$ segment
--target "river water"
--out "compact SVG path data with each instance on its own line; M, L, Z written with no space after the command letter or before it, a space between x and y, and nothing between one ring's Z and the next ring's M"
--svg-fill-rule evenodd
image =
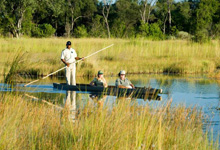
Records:
M142 86L155 88L159 88L163 89L163 94L158 94L162 97L162 101L137 99L138 105L144 105L148 104L157 107L161 105L165 105L172 100L172 107L180 104L189 107L195 107L202 110L208 120L204 125L204 130L208 130L213 131L214 139L216 139L220 132L220 80L216 80L207 78L202 76L178 76L156 75L130 75L128 77L135 86ZM60 83L65 82L65 80L56 78L57 79L49 79L38 82L27 87L23 87L24 84L18 84L16 88L5 88L5 84L0 84L0 89L2 92L11 91L16 89L17 91L24 92L31 97L33 96L39 99L43 99L52 101L56 101L62 108L66 103L72 102L72 109L76 109L78 101L82 101L86 103L94 98L87 92L78 92L69 93L65 91L54 89L52 85L53 82ZM104 104L113 104L117 98L115 96L108 96L104 98ZM105 77L109 85L113 85L117 77ZM77 83L88 83L93 79L77 78Z

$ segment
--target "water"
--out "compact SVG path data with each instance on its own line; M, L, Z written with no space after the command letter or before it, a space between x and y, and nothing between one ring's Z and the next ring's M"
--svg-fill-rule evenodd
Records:
M162 96L163 101L156 101L152 100L150 101L146 101L142 99L137 99L138 105L144 105L149 104L153 106L158 106L163 105L167 103L172 99L172 107L180 104L189 107L196 107L202 110L208 119L208 122L204 123L204 131L208 126L210 131L213 130L215 140L220 132L220 80L209 79L204 77L190 76L185 77L181 76L152 75L133 75L128 77L134 85L139 86L150 86L154 88L162 88L164 93L158 95ZM76 111L75 110L79 101L86 103L89 101L95 105L96 105L93 100L94 98L89 93L85 92L70 92L70 93L61 90L53 89L52 84L54 82L60 83L65 82L65 80L59 79L48 79L37 83L33 85L29 85L28 87L23 87L24 84L19 84L15 87L11 88L5 88L4 84L0 84L0 91L9 91L16 90L22 92L26 92L27 96L34 97L37 99L43 99L48 100L52 102L56 101L56 103L59 107L63 107L67 103L72 103L71 106L72 111ZM115 103L116 97L114 96L107 96L101 99L104 101L104 105L106 104L111 105ZM89 83L92 79L77 78L77 83ZM110 85L114 85L116 77L108 77L106 79ZM69 117L74 119L74 115Z

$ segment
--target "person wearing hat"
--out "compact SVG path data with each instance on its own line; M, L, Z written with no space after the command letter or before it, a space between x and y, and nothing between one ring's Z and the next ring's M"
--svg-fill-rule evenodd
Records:
M93 81L91 81L90 85L93 86L102 86L107 87L108 85L105 79L103 74L105 74L100 70L99 69L97 77L94 78Z
M67 41L66 46L66 48L62 51L61 56L61 60L66 66L66 80L68 85L76 85L76 81L75 77L76 71L76 60L85 59L82 57L83 58L78 57L76 51L72 48L71 47L71 42L69 41Z
M119 75L119 77L115 82L115 86L119 88L129 88L129 89L133 88L134 90L135 86L131 83L132 82L125 77L126 72L123 70L121 70L118 75Z

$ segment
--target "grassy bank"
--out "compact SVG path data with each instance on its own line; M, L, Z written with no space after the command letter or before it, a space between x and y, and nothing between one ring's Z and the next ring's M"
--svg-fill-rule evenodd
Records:
M1 95L0 106L0 148L3 149L210 149L218 149L218 143L208 140L207 134L202 131L202 114L195 109L186 108L182 106L178 106L172 108L168 105L158 108L153 108L150 106L138 106L134 103L130 101L121 99L117 101L113 109L108 107L95 107L89 103L83 108L79 106L77 113L75 122L69 121L68 116L69 114L68 107L61 111L49 105L43 103L30 101L28 97L10 95L12 94L7 95Z
M103 70L106 74L110 75L114 74L115 75L122 69L126 70L130 73L178 73L182 74L195 73L213 73L216 69L220 68L220 41L214 41L204 44L192 43L188 41L179 40L159 41L150 41L138 39L137 40L115 39L71 39L57 38L39 39L23 38L21 39L0 39L0 50L2 59L0 61L1 66L0 73L3 75L5 63L8 68L6 68L6 72L9 70L12 59L18 51L22 51L25 53L26 59L20 63L21 67L17 72L21 74L32 75L45 75L63 67L63 65L60 60L61 51L65 48L65 44L67 40L71 40L73 47L77 52L79 56L86 56L96 51L113 43L115 44L115 46L96 55L77 65L77 76L82 76L95 75L98 70ZM57 74L59 75L63 75L64 71Z

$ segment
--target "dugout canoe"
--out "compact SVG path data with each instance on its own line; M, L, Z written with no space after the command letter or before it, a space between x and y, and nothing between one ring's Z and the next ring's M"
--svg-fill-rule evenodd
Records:
M101 87L92 86L88 84L76 84L75 86L73 85L68 85L65 83L53 83L53 87L56 89L70 91L83 91L91 93L102 93L108 95L124 96L125 95L127 96L132 95L132 97L144 98L148 97L157 96L157 95L162 93L162 89L149 88L145 87L135 87L135 89L126 89L118 88L114 86L108 86L107 88Z

